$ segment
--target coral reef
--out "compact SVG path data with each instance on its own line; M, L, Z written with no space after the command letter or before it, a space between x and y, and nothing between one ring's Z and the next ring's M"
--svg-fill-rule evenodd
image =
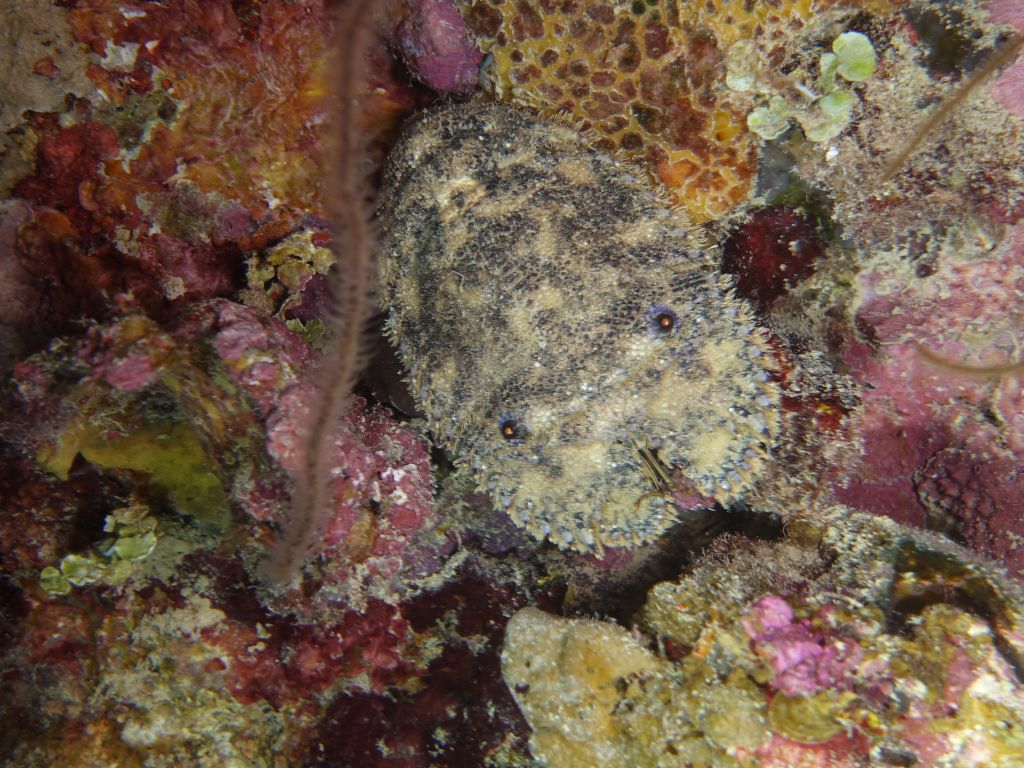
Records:
M61 111L67 93L81 98L89 92L91 83L86 76L86 59L84 53L75 43L66 13L46 0L23 2L9 0L0 7L5 21L0 37L0 69L6 73L7 84L0 99L0 197L7 198L14 183L31 172L31 159L37 138L29 131L15 131L26 109L41 113Z
M1019 0L786 0L775 1L403 0L379 5L315 0L34 0L2 3L0 132L0 761L6 766L364 767L598 765L978 767L1023 765L1021 574L1024 570L1023 224L1024 22ZM511 520L462 441L431 447L427 427L377 319L330 338L339 286L352 285L353 247L414 225L416 210L365 226L402 123L416 111L442 105L484 118L499 100L532 126L545 116L595 164L661 186L655 206L680 221L702 274L750 304L740 328L722 312L682 312L652 298L652 270L626 271L640 237L613 200L587 222L567 215L558 241L542 206L593 197L592 183L576 178L516 195L497 170L458 174L447 204L489 206L518 232L500 256L502 291L480 304L485 247L433 275L468 317L458 368L478 377L485 363L511 383L522 370L559 371L567 349L587 347L542 418L560 419L582 402L566 444L658 390L658 366L626 365L657 339L676 352L700 321L731 329L720 351L753 344L771 403L772 438L736 495L665 467L651 444L621 448L671 510L649 542L581 554L537 541ZM503 454L552 472L543 492L578 487L590 454L552 461L531 448L519 413L468 401ZM536 345L520 331L559 305L552 294L526 312L514 302L551 279L543 273L576 275L575 337ZM319 422L325 513L297 537L286 514L309 457L305 422ZM643 426L711 450L699 413L736 382L719 382ZM583 344L591 328L619 322L600 297L628 288L641 298L639 345ZM309 375L343 340L376 352L351 395L352 371ZM424 227L476 242L493 230L454 217ZM266 581L264 564L275 541L288 552L294 578ZM622 380L595 399L577 385L593 369ZM446 137L435 154L458 159L476 139ZM337 419L317 407L325 383L340 390ZM434 386L453 370L430 362L416 375ZM403 335L456 332L449 322ZM578 269L595 252L602 269Z
M35 420L32 430L9 428L8 438L59 478L66 479L78 460L145 488L149 494L214 531L222 532L230 526L229 506L255 524L279 520L286 497L286 474L296 471L297 430L312 397L309 385L298 377L313 355L303 341L277 321L224 299L196 307L167 334L140 316L93 328L82 340L18 363L15 406ZM426 446L416 434L394 422L384 411L357 398L334 433L329 464L339 469L331 485L338 504L322 536L321 549L343 548L345 557L333 556L334 579L350 585L379 578L389 583L397 576L409 538L429 523L431 488ZM356 562L365 573L362 581L348 571ZM380 587L388 595L393 586Z
M1024 593L1001 573L938 539L844 508L834 508L812 519L794 520L787 542L761 543L739 537L720 542L683 579L654 585L639 616L640 625L657 642L657 654L636 634L603 621L557 618L528 607L509 621L502 659L503 674L531 726L530 750L548 766L844 766L907 765L1014 766L1024 758L1017 732L1024 723L1020 671L1024 641Z
M434 551L447 545L444 535L415 539L430 523L430 473L423 439L376 408L356 399L334 439L338 508L323 535L323 563L314 587L285 596L286 615L275 614L246 571L255 569L268 524L281 516L298 415L311 396L298 375L312 351L280 322L241 305L219 300L195 308L166 332L140 316L123 318L19 363L4 420L4 449L34 456L49 476L23 466L31 485L4 485L5 502L14 504L2 527L3 571L21 584L28 611L14 626L19 641L5 652L4 665L20 672L3 683L18 696L7 722L27 719L33 697L55 696L68 703L32 723L12 765L59 759L54 739L77 730L105 760L122 752L143 764L201 764L214 758L270 765L308 748L303 739L338 690L382 692L413 679L435 654L394 604L413 587L401 577L426 578L440 567ZM102 490L88 511L73 500L83 486ZM64 679L69 663L85 671L74 681ZM132 505L112 506L131 493ZM75 736L60 748L77 749Z

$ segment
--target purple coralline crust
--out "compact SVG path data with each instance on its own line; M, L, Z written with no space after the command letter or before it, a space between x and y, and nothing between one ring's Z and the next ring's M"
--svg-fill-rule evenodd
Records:
M437 93L467 95L477 87L479 66L484 56L471 42L465 23L450 0L408 0L396 31L398 46L414 76Z
M311 698L345 682L380 693L416 674L414 638L399 608L372 600L362 611L349 611L339 620L319 625L291 621L261 622L261 631L252 622L229 619L204 632L204 639L222 652L227 664L222 672L225 687L236 700L244 705L265 701L277 709L286 705L309 705Z
M327 566L332 581L344 582L351 572L342 562L365 562L370 572L383 577L395 577L406 564L402 556L416 534L432 524L432 490L428 447L424 440L410 429L395 422L389 411L379 406L369 407L362 397L353 397L351 406L331 443L333 473L330 488L338 506L321 531L323 548L341 558ZM309 408L316 399L311 384L299 384L284 392L278 408L269 418L267 424L267 450L284 469L297 472L302 460L299 428L307 422Z
M299 382L302 372L313 363L314 355L305 342L281 322L248 307L226 301L213 304L216 312L192 316L191 322L201 321L212 333L211 344L225 365L233 381L243 389L256 405L262 416L266 417L279 407L284 392Z
M844 357L861 389L864 405L859 424L864 446L863 463L837 495L841 501L909 524L944 530L1018 574L1024 567L1024 551L1015 543L1024 532L1024 521L1017 512L1024 503L1024 474L1020 470L1021 420L1019 416L1020 371L1013 368L1024 335L1019 296L1024 287L1024 226L1011 226L998 250L989 258L941 265L933 276L903 281L884 268L859 275L861 296L856 323L871 338L871 347L849 342Z
M788 603L780 596L770 595L759 600L741 620L757 655L769 661L775 674L768 684L773 689L788 695L812 695L824 689L841 689L851 686L864 653L853 638L845 639L814 628L810 619L796 620ZM827 623L827 610L822 610L816 623Z

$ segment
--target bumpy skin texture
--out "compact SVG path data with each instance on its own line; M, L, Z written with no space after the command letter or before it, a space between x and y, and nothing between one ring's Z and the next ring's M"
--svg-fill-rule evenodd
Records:
M687 230L687 220L661 200L639 171L591 148L577 131L503 106L474 103L432 111L409 127L388 161L381 204L383 296L391 311L388 326L436 437L447 450L473 467L481 488L519 524L563 547L584 551L605 546L628 546L652 540L675 521L671 494L682 472L684 486L727 503L744 493L764 469L767 450L777 426L777 393L762 332L754 326L748 308L733 296L731 284Z

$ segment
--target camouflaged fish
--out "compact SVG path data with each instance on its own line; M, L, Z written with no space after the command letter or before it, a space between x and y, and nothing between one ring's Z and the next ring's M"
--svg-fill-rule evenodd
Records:
M479 485L516 523L560 546L582 551L650 542L677 519L673 495L679 486L725 503L741 497L765 468L767 452L778 424L778 391L763 334L680 212L669 207L640 170L593 148L577 130L503 106L472 103L429 112L408 127L388 161L379 214L382 227L382 295L390 310L388 330L409 373L412 388L441 446L473 469Z

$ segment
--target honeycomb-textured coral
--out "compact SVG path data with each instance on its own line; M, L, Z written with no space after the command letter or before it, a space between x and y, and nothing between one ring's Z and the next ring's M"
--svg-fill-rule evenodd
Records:
M760 48L774 48L801 28L821 3L809 0L746 3L733 0L681 3L670 0L638 0L618 3L595 0L461 0L460 8L482 47L494 56L492 77L499 96L550 114L565 112L596 134L598 146L646 162L696 222L721 215L748 197L756 171L757 138L746 127L746 108L725 85L725 52L738 40L755 40Z

